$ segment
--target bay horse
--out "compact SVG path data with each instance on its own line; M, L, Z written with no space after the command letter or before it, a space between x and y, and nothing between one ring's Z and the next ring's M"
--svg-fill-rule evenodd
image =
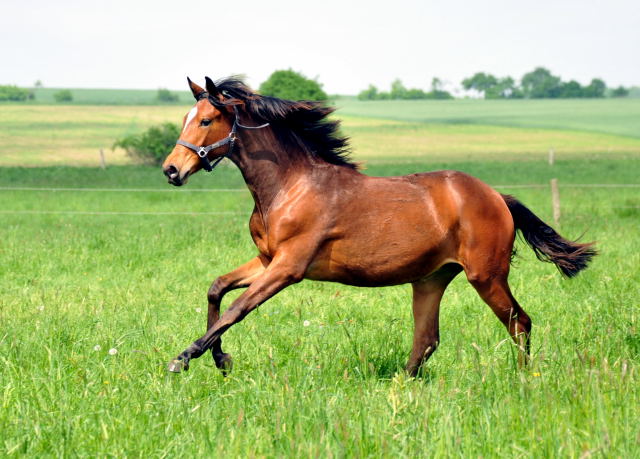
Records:
M567 278L584 269L596 253L593 243L579 243L565 239L512 196L500 194L480 180L462 172L447 170L393 177L375 177L362 174L348 156L348 140L339 134L339 121L326 119L335 110L319 102L283 100L256 94L239 79L229 78L215 83L207 76L205 89L187 79L196 103L184 118L181 135L162 167L170 185L184 186L190 176L202 169L210 171L224 156L230 159L240 170L255 203L248 225L259 255L234 270L217 278L208 291L207 332L168 364L171 372L187 371L190 361L210 349L216 366L225 373L231 369L231 357L221 349L221 334L285 287L307 279L370 287L412 283L413 292L414 341L405 371L414 376L439 345L439 306L446 287L461 271L506 328L518 346L519 363L525 364L529 356L531 321L509 290L508 277L517 229L540 260L553 262ZM248 288L220 315L221 299L231 289Z

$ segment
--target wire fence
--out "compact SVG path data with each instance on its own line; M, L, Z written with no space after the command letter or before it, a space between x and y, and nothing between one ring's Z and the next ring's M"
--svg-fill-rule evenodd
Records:
M0 209L0 215L22 214L27 215L85 215L138 216L236 216L249 215L249 211L212 211L208 212L190 211L108 211L76 210L18 210ZM62 187L5 187L0 187L0 191L35 192L85 192L150 193L249 193L246 188L217 188L199 189L195 188L178 190L169 188L102 188L78 187L74 188ZM640 184L620 183L582 184L569 183L558 186L557 181L554 187L554 178L550 184L507 184L491 185L496 189L550 189L555 224L559 223L561 212L560 198L558 188L623 189L629 189L640 188ZM623 209L640 209L640 205L616 205L608 208Z

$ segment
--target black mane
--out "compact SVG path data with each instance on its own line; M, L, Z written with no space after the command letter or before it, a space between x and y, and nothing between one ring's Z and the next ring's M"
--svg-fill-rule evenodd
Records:
M335 109L317 101L290 101L262 95L253 92L241 79L233 77L215 82L217 89L227 98L241 99L244 103L246 112L256 123L270 123L275 133L284 146L290 146L294 150L299 150L314 158L319 158L329 163L354 169L358 167L349 157L348 138L339 133L340 122L326 119Z

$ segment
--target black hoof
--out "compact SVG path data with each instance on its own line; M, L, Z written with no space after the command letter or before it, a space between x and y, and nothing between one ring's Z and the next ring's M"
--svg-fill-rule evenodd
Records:
M232 357L228 354L225 353L214 356L214 360L217 368L221 370L224 376L225 376L231 372L233 365Z
M174 373L179 373L184 371L188 371L189 367L188 361L187 361L180 359L175 359L168 363L168 371Z

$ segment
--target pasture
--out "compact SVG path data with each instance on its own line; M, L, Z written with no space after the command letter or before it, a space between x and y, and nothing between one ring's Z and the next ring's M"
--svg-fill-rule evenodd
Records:
M227 333L222 341L235 360L233 373L224 379L207 355L193 362L190 372L176 376L165 371L167 361L205 330L207 288L212 280L255 255L246 224L253 204L235 167L222 166L211 175L197 174L184 189L169 188L159 169L133 165L120 152L108 153L108 169L65 167L61 164L97 165L97 148L108 148L114 137L163 121L179 122L185 107L61 107L8 105L0 107L0 195L3 203L0 219L0 432L0 454L34 456L305 456L481 456L485 457L596 456L634 457L640 450L640 244L637 234L640 217L640 187L581 187L576 185L640 184L640 137L603 122L603 131L559 124L555 126L439 122L425 119L374 118L346 107L345 130L352 138L357 159L366 160L368 175L392 175L444 168L462 169L517 197L546 221L552 221L548 179L559 178L563 210L560 232L567 237L598 241L599 255L589 269L571 281L562 279L553 266L539 262L520 241L510 280L514 293L533 321L531 366L518 370L515 351L506 331L461 275L448 287L440 319L442 343L419 378L410 379L401 371L411 347L412 327L409 286L367 289L307 281L284 290ZM544 159L549 146L557 150L557 163L551 168ZM225 307L239 293L226 296Z

